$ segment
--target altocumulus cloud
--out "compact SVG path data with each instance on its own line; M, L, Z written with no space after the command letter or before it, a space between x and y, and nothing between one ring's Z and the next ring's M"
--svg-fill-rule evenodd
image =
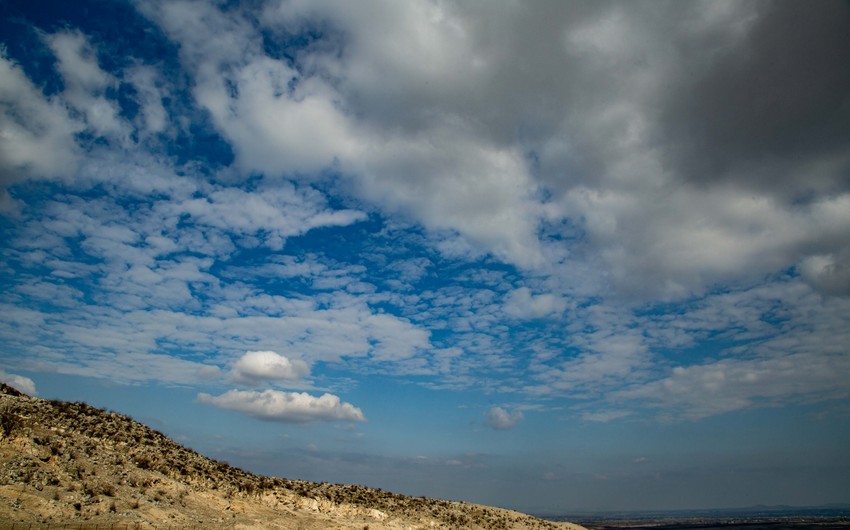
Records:
M219 396L215 396L205 393L200 393L197 398L199 402L213 405L220 408L237 411L264 420L291 423L308 423L314 421L367 421L362 411L350 403L342 402L338 396L326 393L317 398L306 393L285 392L268 389L262 392L252 391L231 390Z
M556 317L566 309L566 301L561 297L548 293L533 295L528 288L523 287L510 292L506 297L506 301L504 309L506 314L512 317L520 319L539 318L550 316Z

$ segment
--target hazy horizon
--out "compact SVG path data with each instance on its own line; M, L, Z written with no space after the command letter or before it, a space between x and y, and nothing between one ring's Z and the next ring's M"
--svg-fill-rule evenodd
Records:
M361 484L410 495L473 501L537 513L725 508L758 504L812 506L850 501L850 95L850 4L842 1L553 1L527 2L281 0L13 1L0 6L0 380L41 397L80 400L128 414L200 452L254 472L316 481Z

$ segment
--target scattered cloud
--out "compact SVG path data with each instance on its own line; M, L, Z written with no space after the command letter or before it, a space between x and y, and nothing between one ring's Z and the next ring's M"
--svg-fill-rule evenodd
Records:
M284 392L268 389L261 392L253 391L231 390L217 397L206 393L199 393L197 398L199 402L213 405L220 408L237 411L264 420L291 423L307 423L315 421L366 421L363 411L351 404L341 401L338 396L326 393L318 398L306 393Z
M522 420L524 416L522 412L518 410L514 411L510 411L498 406L493 406L484 413L489 427L495 430L509 430L515 428Z
M71 24L36 29L42 59L10 44L0 54L0 212L4 216L2 354L29 370L201 386L230 375L239 384L291 384L332 367L354 377L378 374L416 379L430 388L520 392L531 398L573 399L582 418L608 422L644 407L678 417L700 418L736 410L839 398L850 289L850 206L847 93L848 6L839 2L799 5L694 3L667 10L627 3L518 7L373 1L355 8L339 1L249 3L225 7L213 2L173 0L133 4L162 57ZM515 425L522 416L494 406L489 424ZM790 363L806 366L794 380L785 367Z

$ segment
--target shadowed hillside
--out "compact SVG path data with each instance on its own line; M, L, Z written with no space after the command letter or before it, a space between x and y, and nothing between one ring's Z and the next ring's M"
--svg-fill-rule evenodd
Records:
M569 523L553 523L508 510L464 503L403 496L361 486L347 486L259 476L205 457L170 440L162 434L123 415L104 411L84 404L31 398L3 384L0 390L0 523L7 524L20 522L46 524L75 523L137 525L141 528L338 529L416 529L435 528L504 529L542 529L577 528Z

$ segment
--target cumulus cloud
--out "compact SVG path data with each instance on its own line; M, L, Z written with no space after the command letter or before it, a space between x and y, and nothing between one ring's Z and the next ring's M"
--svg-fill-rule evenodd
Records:
M0 370L0 381L22 392L32 396L37 395L36 387L34 382L31 378L7 372L1 369Z
M237 411L264 420L291 423L308 423L314 421L367 421L362 411L350 403L342 402L338 396L326 393L316 398L306 393L284 392L268 389L261 392L231 390L219 396L214 396L204 393L198 395L199 402L213 405L220 408Z
M246 353L238 359L232 368L232 379L237 382L250 385L256 385L269 381L281 382L298 380L309 375L310 369L305 361L298 359L291 359L272 351L252 351Z
M515 428L522 420L524 416L522 411L509 411L499 406L494 406L487 410L485 416L488 426L495 430L509 430Z

